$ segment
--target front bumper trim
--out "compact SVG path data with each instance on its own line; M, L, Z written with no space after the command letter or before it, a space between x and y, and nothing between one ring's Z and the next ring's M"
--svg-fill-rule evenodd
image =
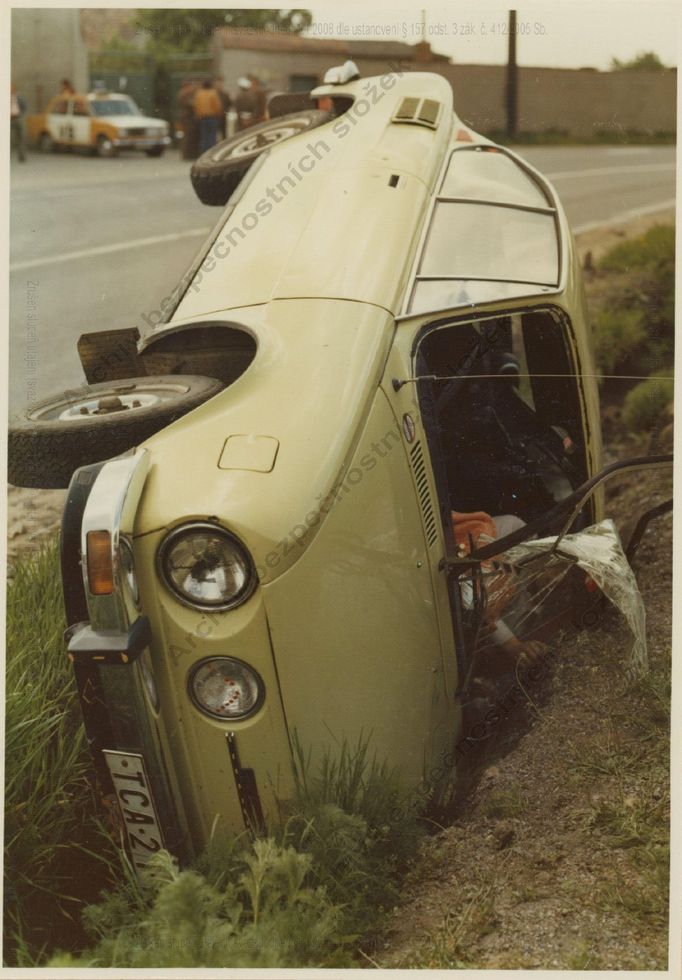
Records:
M149 619L145 616L141 616L131 626L127 632L121 632L114 630L95 630L87 623L78 623L68 628L65 635L69 659L75 664L133 664L151 641L151 628Z

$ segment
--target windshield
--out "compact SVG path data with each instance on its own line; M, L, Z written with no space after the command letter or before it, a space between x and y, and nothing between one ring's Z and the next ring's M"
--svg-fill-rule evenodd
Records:
M140 111L132 99L126 98L120 98L116 99L96 99L91 102L93 114L100 116L133 115L140 115Z

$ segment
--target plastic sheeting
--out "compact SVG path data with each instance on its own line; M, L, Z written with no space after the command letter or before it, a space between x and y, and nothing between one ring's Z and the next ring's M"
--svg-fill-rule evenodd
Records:
M610 518L579 532L565 535L554 550L558 538L552 537L529 541L514 547L482 565L479 586L485 609L485 619L489 625L501 619L519 638L530 631L551 602L571 568L578 567L590 576L625 619L634 638L626 667L634 677L648 671L645 606L633 572L624 553L616 527ZM489 631L483 628L479 636L482 640Z

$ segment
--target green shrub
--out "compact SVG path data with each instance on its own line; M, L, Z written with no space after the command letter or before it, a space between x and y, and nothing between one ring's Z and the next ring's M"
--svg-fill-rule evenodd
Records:
M239 966L244 967L311 966L345 944L337 929L341 917L322 889L309 886L310 857L282 847L271 839L260 839L234 856L236 877L219 885L193 870L179 870L175 859L163 850L153 857L138 883L131 879L106 896L103 902L86 910L86 924L97 942L94 948L80 957L59 955L51 959L49 966L142 968Z
M607 375L617 373L626 365L637 361L644 351L647 338L645 311L638 309L619 309L607 308L598 313L593 324L593 339L596 360L601 370Z
M623 410L623 420L629 429L635 431L650 431L662 417L664 411L673 400L674 394L674 382L671 377L672 369L668 372L661 372L639 383L629 391L625 398ZM668 376L661 377L662 373Z
M646 376L674 358L675 231L673 226L655 226L642 236L616 245L600 260L599 269L613 276L613 284L593 319L593 336L598 367L604 374L632 374Z

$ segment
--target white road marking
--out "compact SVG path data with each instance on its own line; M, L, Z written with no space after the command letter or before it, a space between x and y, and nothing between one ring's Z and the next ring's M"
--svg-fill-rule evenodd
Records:
M110 244L10 264L10 272L21 271L42 266L56 264L124 251L131 248L147 247L188 237L195 237L209 234L210 228L191 229L181 232ZM611 176L617 174L659 172L676 170L676 163L607 167L564 171L546 174L550 180L554 180L600 176ZM621 213L602 221L589 223L575 227L574 232L579 233L612 223L623 221L646 214L675 207L675 199Z
M675 198L665 201L624 211L599 221L595 221L576 226L572 229L574 234L579 234L599 228L635 219L642 216L668 210L676 206Z
M610 176L618 174L625 174L648 173L670 171L676 171L676 162L661 164L654 164L593 168L581 170L571 170L552 173L547 173L545 176L550 180L555 180L578 177L589 177Z
M209 227L190 229L185 231L99 246L59 254L10 264L9 268L11 272L24 270L41 266L55 264L109 254L133 248L145 247L167 242L173 242L183 238L207 235L211 231Z
M627 156L647 154L655 152L653 147L613 147L605 150L605 155L610 156Z

